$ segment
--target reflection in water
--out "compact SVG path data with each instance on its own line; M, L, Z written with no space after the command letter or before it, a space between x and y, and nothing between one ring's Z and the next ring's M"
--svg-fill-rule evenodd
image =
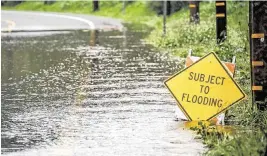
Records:
M127 46L127 29L125 26L123 29L123 48L125 49Z
M6 68L5 66L1 68L4 69L10 69L8 70L3 70L5 71L3 76L2 74L2 79L4 76L4 79L11 78L13 74L12 75L13 67L13 62L12 64L13 56L13 51L12 51L9 49L8 48L6 54L5 52L6 56L5 54L4 56L2 52L2 57L6 57L5 61L6 59L7 63L6 61Z
M99 31L97 30L92 30L90 33L90 40L89 45L92 46L96 46L96 44L99 44L99 38L98 40Z
M8 155L123 155L163 155L196 154L203 150L203 145L193 140L192 134L182 129L183 124L173 121L175 102L164 87L162 82L172 73L181 67L178 63L179 59L170 60L168 54L155 52L153 48L148 45L142 44L139 39L143 37L146 33L139 31L128 31L123 33L115 31L111 32L90 32L90 41L88 46L88 32L74 32L37 37L2 36L2 95L1 100L2 104L1 127L2 153Z

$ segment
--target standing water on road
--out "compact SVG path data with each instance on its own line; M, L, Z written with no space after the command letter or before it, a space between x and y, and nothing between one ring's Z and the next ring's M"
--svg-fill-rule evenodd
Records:
M201 142L195 140L192 132L183 129L183 123L174 121L174 112L176 103L162 82L172 74L183 67L180 60L172 58L165 53L159 52L152 47L144 43L142 39L149 33L144 30L134 31L130 29L124 32L114 31L105 32L99 31L86 32L78 31L58 33L54 32L38 33L17 33L6 35L2 34L2 53L1 108L1 137L2 145L1 154L6 155L75 155L79 156L90 155L200 155L204 148Z

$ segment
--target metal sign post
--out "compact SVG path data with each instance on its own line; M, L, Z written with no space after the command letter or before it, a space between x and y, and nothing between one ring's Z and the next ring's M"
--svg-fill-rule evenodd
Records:
M125 0L123 0L123 6L122 10L123 14L125 14L125 10L126 4Z
M216 34L217 44L221 43L222 42L226 39L227 35L227 24L226 7L226 1L216 1L215 6L216 4Z
M253 104L257 104L257 108L260 110L267 110L267 11L266 13L267 7L267 2L265 1L253 1L248 5L250 5L249 9L250 15L249 20L250 18L250 40L251 72L252 89L253 99Z
M163 36L167 35L166 34L166 16L169 16L171 13L171 5L170 1L166 0L164 0L163 3Z
M166 34L166 21L167 7L167 1L165 0L163 2L163 36L167 35Z

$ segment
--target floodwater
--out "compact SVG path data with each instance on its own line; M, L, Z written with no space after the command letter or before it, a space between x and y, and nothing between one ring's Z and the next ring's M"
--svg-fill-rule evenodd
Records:
M182 122L174 121L174 113L176 102L163 84L164 79L183 67L179 58L175 58L146 44L142 39L149 33L144 29L133 30L130 26L127 31L98 31L86 32L80 31L66 32L26 33L2 34L1 81L1 120L1 154L6 155L23 155L27 156L46 155L52 156L65 155L75 156L96 155L200 155L204 148L200 140L195 140L193 132L184 129Z

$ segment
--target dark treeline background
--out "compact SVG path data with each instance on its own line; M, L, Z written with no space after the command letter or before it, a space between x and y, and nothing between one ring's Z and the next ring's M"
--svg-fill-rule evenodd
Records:
M167 15L169 15L180 10L181 8L186 7L188 6L188 2L184 1L167 1ZM161 15L163 14L163 1L150 1L146 2L147 7L154 11L156 14ZM19 4L25 2L23 1L1 1L1 5L4 6L15 6ZM50 0L48 1L43 1L44 3L44 5L49 5L53 4L56 0ZM126 5L135 2L133 1L125 1ZM89 0L88 0L89 2L91 1ZM110 2L113 3L113 1ZM101 5L100 8L101 10Z

